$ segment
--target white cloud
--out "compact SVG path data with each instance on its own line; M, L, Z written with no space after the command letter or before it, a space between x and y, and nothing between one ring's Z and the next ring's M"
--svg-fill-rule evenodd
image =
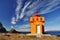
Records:
M53 1L47 4L46 6L48 6L48 7L40 12L41 14L45 14L53 11L59 8L60 8L60 6L55 8L56 9L51 9L54 7L60 4L59 0L53 0Z
M60 4L60 1L59 0L53 0L49 2L47 4L44 4L45 3L45 1L40 2L40 1L36 1L31 4L31 5L30 4L28 8L31 9L26 12L26 14L25 14L26 16L30 16L33 15L38 10L38 8L41 8L40 10L40 12L39 12L40 14L45 14L53 11L57 9L60 8L60 6L57 6L58 5ZM54 9L53 7L55 7ZM56 6L56 7L55 6ZM42 8L41 7L42 7Z
M16 21L18 21L19 17L19 13L22 6L22 0L17 0L17 6L15 12L16 10Z
M45 31L59 31L60 29L60 24L55 24L58 23L60 21L60 17L56 17L55 20L49 21L48 21L44 24L46 24L45 27L44 25ZM30 26L29 22L28 24L19 25L19 27L17 24L16 28L17 26L16 30L18 31L29 32L31 27Z
M36 0L31 5L31 1L30 1L26 3L25 6L23 6L23 8L21 9L22 6L22 4L23 3L22 0L17 0L17 7L16 7L16 20L18 20L19 18L22 19L24 17L25 14L27 17L33 15L36 12L37 12L38 9L40 9L40 11L39 12L40 14L45 14L51 12L57 9L60 8L60 6L53 9L53 7L55 7L55 6L59 5L60 2L60 0L48 0L49 2L47 2L47 4L46 4L46 1ZM26 9L30 9L27 12ZM19 13L20 12L20 10L22 10L21 13ZM20 14L20 16L19 15ZM30 5L29 4L30 4ZM41 8L41 9L40 8Z
M24 7L22 10L21 14L20 15L20 19L23 18L23 17L25 13L25 11L28 6L31 2L28 2Z
M16 28L17 26L16 30L18 31L21 31L26 32L24 31L29 32L30 30L30 24L22 24L24 25L20 25L18 26L17 24Z
M11 28L14 28L12 25Z
M24 18L23 20L26 22L27 21L29 21L29 18Z
M45 31L59 31L60 29L60 24L59 20L60 22L60 17L59 16L54 19L55 20L47 21L45 24Z
M29 8L28 6L27 8L31 9L35 7L35 5L36 7L39 2L40 1L38 1L33 2L30 6L29 4Z
M16 22L15 17L12 17L11 24L16 24Z
M51 26L53 25L45 27L45 31L59 31L60 29L60 25L56 26L58 25L53 26L55 25Z
M43 6L43 2L37 1L36 2L32 2L34 3L30 5L31 7L30 9L29 7L30 10L26 12L26 16L30 16L34 14L37 10L38 8ZM34 6L32 6L32 5L33 5Z
M21 8L22 4L22 0L17 0L17 3L16 12L19 13L19 11Z
M17 6L15 11L16 11L16 18L14 17L13 17L11 22L12 24L16 24L16 21L18 21L19 17L21 19L24 17L25 14L27 17L33 15L37 11L38 8L41 8L40 12L39 12L40 14L45 14L51 12L57 9L60 8L60 6L57 6L58 5L60 4L60 0L53 0L46 4L44 7L45 1L40 2L39 0L37 1L35 0L32 4L30 4L31 3L31 1L28 2L27 4L25 4L25 6L23 6L23 8L22 8L22 12L20 13L21 7L22 7L22 3L23 3L22 0L17 0ZM20 30L20 31L30 31L30 25L29 24L20 25L17 30ZM49 28L46 29L46 30L50 30L50 29L53 30L53 29ZM31 10L25 11L27 8ZM24 19L24 21L28 20L28 18ZM53 22L50 22L50 23L53 23ZM53 9L54 6L55 8ZM45 8L45 7L47 7ZM19 14L21 14L19 15ZM49 1L49 0L48 0ZM30 4L30 5L29 4ZM56 6L56 7L55 7ZM42 7L42 8L41 8ZM52 26L51 26L52 27Z

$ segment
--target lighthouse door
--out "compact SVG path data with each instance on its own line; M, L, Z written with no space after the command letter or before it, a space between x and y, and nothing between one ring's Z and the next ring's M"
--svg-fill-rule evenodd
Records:
M37 34L40 34L40 27L41 26L37 25Z

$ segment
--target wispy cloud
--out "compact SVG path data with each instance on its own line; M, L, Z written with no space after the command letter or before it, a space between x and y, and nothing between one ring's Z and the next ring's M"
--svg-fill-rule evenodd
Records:
M29 16L33 15L35 12L39 12L40 14L45 14L51 12L57 9L60 8L60 6L59 7L55 7L56 6L60 4L60 0L47 0L45 1L45 0L41 1L41 0L35 0L35 1L32 1L30 0L27 3L25 3L25 6L22 5L23 2L22 0L17 0L17 7L16 7L16 20L20 18L20 19L24 17L24 15L28 17ZM21 13L20 10L22 10ZM22 6L24 7L22 8ZM55 7L55 8L54 8ZM27 9L28 9L28 10ZM27 10L27 11L26 11ZM20 15L19 15L20 14Z
M46 21L45 24L45 31L52 31L50 30L54 31L58 30L56 31L60 30L60 24L59 20L60 22L60 17L58 16L59 17L55 17L54 20Z
M43 10L44 10L40 11L41 14L45 14L45 13L48 13L53 11L57 9L60 8L60 6L57 6L57 5L60 5L60 1L59 0L54 0L52 2L48 3L46 6L49 6ZM54 10L53 7L55 7ZM56 6L56 7L55 6Z
M55 24L58 23L60 21L60 17L59 16L54 19L55 20L50 21L46 21L45 24L44 29L45 27L45 31L56 31L60 30L60 22L59 24ZM15 28L17 31L28 32L29 32L31 28L30 24L28 23L29 24L18 25L17 24ZM47 25L46 26L46 24L47 24ZM53 25L52 26L52 24L53 24Z
M36 7L39 2L38 0L34 1L31 5L28 6L30 7L26 7L30 9L31 9L35 7L35 5Z
M20 19L23 18L23 17L25 13L25 11L28 6L31 2L28 2L24 7L22 10L20 17Z
M11 24L16 24L16 22L15 17L12 17Z
M56 26L58 25L53 26L55 25L51 26L45 27L45 31L60 31L60 25Z
M14 26L12 26L16 24L16 18L14 17L12 17L11 24L11 28L14 28Z
M15 12L16 10L16 21L18 21L19 17L20 10L22 6L22 0L17 0L17 6Z
M24 31L29 32L30 30L30 24L24 24L22 25L16 25L17 28L16 29L17 31L21 31L26 32Z
M35 13L38 12L39 14L45 14L56 10L55 10L60 8L60 0L43 0L42 2L41 0L35 0L35 1L32 1L32 0L27 0L27 2L24 3L24 2L23 2L24 0L17 0L17 6L15 11L16 11L16 18L15 17L12 18L12 22L11 22L12 24L16 24L16 21L18 21L18 19L22 19L24 16L30 17L32 15ZM19 26L20 28L16 30L19 30L21 28L21 31L22 29L25 30L25 28L29 28L24 26L29 26L29 24L21 25ZM24 19L24 21L28 20L28 18ZM24 4L24 6L22 4ZM59 5L59 6L58 6ZM21 10L21 11L20 11ZM20 27L21 26L21 27ZM22 28L21 27L22 27Z

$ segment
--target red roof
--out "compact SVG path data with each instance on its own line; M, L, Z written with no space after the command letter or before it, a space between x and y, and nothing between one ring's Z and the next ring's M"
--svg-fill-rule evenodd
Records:
M41 16L37 13L35 13L34 16Z

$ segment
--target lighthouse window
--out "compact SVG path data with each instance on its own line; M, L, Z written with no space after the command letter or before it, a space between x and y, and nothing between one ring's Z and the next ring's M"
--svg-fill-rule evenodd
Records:
M42 18L39 19L42 20Z
M34 20L34 18L31 19Z

